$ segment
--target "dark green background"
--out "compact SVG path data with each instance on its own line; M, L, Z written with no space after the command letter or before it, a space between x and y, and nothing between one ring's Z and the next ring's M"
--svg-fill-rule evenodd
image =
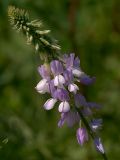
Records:
M77 55L81 58L81 65L84 71L90 75L95 75L97 78L96 82L93 86L81 88L89 101L95 101L101 103L103 107L97 116L103 118L104 124L100 134L103 140L109 160L120 160L120 54L120 0L36 0L0 0L0 160L80 160L99 160L103 158L95 151L92 141L92 139L82 147L77 144L76 137L76 127L71 129L70 129L65 126L61 129L56 126L59 119L59 115L56 108L51 111L44 111L42 106L47 98L47 97L37 94L34 88L40 79L37 70L39 64L39 60L32 47L27 45L24 37L12 30L7 17L7 8L9 4L11 4L21 8L27 9L33 19L41 19L44 23L46 29L51 29L53 37L59 40L59 42L62 47L62 53L69 53L75 51Z

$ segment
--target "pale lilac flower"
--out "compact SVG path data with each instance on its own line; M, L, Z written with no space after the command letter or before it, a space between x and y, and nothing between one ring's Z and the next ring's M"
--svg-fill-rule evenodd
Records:
M84 143L84 142L88 141L88 134L85 128L78 128L76 136L77 136L77 140L80 145L82 146Z
M95 137L94 143L97 150L103 154L105 153L104 148L101 141L101 138L97 137L96 139Z

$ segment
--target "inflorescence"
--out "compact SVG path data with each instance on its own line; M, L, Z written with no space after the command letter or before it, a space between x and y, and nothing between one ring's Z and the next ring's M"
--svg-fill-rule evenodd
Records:
M66 123L69 127L73 127L75 124L79 126L76 132L77 142L82 146L87 140L88 142L89 135L93 138L94 144L96 148L102 155L104 160L108 160L107 159L101 140L102 139L98 136L98 132L102 125L102 119L98 119L94 118L94 113L102 107L100 105L94 102L88 102L85 97L81 94L80 90L81 88L81 84L86 85L92 85L95 81L95 77L91 77L86 74L82 70L80 66L80 58L76 57L74 53L62 55L60 51L60 47L52 37L48 36L49 30L42 30L42 22L38 20L30 21L28 13L26 11L10 6L8 9L8 14L10 22L15 30L22 31L27 37L27 42L34 45L36 51L40 53L40 58L44 63L38 67L38 72L42 78L35 88L41 94L48 94L49 98L43 106L45 110L50 110L54 107L58 107L58 110L60 114L60 119L58 123L58 127L62 127Z
M98 110L101 106L94 102L87 102L84 96L80 93L79 88L80 83L85 85L89 85L95 82L95 77L91 77L85 74L81 69L80 65L80 61L78 57L75 57L75 54L71 54L69 55L65 54L61 59L62 60L54 60L49 63L51 64L44 64L38 67L38 71L40 75L43 79L37 84L36 89L40 94L43 94L48 93L51 97L46 101L44 105L44 109L49 110L53 108L58 101L58 111L60 112L61 116L61 117L58 123L58 127L62 127L65 122L71 128L76 122L79 126L80 125L76 133L78 142L81 146L84 142L88 140L88 133L86 128L84 124L82 124L82 120L77 109L81 110L82 115L88 119L89 119L89 125L92 131L96 134L97 130L99 130L102 124L102 120L100 119L96 119L92 118L94 110ZM104 150L101 142L99 138L96 137L94 140L96 148L101 152L104 153Z

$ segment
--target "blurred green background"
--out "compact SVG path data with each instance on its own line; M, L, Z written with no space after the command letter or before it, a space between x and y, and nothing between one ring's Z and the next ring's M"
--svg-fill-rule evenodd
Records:
M101 103L103 106L102 110L99 112L98 117L102 117L104 122L103 128L100 134L103 140L109 160L120 160L120 108L119 104L120 98L120 0L38 0L0 0L0 160L82 160L99 160L103 158L95 151L92 141L92 139L82 147L77 144L76 135L76 128L72 128L70 129L65 126L62 128L58 128L57 124L59 117L57 109L50 111L44 111L42 106L47 98L47 97L37 94L34 88L40 79L37 70L39 63L39 61L32 47L27 45L24 37L12 30L9 24L7 14L7 8L9 4L28 10L33 20L34 19L41 19L44 23L46 29L51 29L53 37L59 40L59 42L62 47L62 52L65 53L75 52L81 59L81 65L84 71L90 75L95 75L97 78L96 82L93 86L83 87L84 94L89 101L95 101Z

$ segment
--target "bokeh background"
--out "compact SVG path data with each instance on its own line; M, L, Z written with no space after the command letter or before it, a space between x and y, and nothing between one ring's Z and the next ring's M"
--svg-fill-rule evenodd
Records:
M60 115L58 115L57 109L48 112L44 111L42 106L47 98L47 97L37 94L34 88L40 79L37 70L39 64L39 60L31 46L26 45L26 41L24 37L12 30L9 24L7 14L7 8L9 4L28 10L32 19L41 19L44 23L46 29L51 29L53 37L59 40L59 42L62 47L62 53L66 53L75 52L80 57L83 70L90 75L95 75L97 78L95 84L89 87L83 87L82 89L84 94L88 100L101 103L103 107L97 116L103 118L104 124L100 134L103 140L109 160L120 160L120 0L50 0L0 0L0 159L3 160L66 160L99 160L103 158L95 151L92 141L91 140L82 147L77 144L76 135L76 128L68 128L65 126L62 128L58 128L57 125Z

